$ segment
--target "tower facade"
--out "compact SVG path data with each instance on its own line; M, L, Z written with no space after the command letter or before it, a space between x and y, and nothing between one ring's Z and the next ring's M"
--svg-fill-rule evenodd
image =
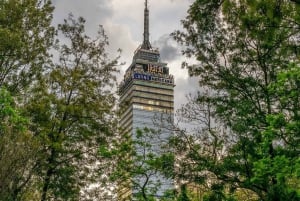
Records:
M169 73L169 69L166 63L161 62L159 51L151 46L149 39L149 14L148 5L146 0L144 14L144 39L142 45L138 47L134 54L133 60L131 64L125 72L124 78L119 87L120 103L121 116L120 121L120 126L123 130L124 133L130 133L135 140L136 137L137 129L143 130L145 127L160 133L158 138L149 138L147 142L151 144L151 152L160 153L161 149L160 145L171 136L172 132L165 128L172 124L174 108L174 77ZM155 173L148 178L144 178L140 177L134 178L135 182L141 185L145 184L145 179L151 179L147 182L150 188L158 184L159 189L154 196L161 197L165 191L169 189L173 189L173 181L166 179L159 173ZM142 153L141 147L136 147L137 151ZM133 194L139 189L132 189ZM158 124L154 124L155 120ZM159 125L165 125L160 127Z

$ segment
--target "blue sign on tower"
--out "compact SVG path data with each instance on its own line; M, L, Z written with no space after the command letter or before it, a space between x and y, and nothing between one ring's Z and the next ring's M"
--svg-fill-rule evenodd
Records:
M134 73L134 79L147 80L151 80L151 75L140 74L138 73Z

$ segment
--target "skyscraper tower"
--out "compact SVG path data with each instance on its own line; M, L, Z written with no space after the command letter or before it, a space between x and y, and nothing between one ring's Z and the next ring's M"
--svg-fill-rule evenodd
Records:
M170 73L166 63L161 62L159 51L151 46L149 39L149 13L148 4L147 0L145 2L144 17L144 25L143 42L134 53L133 60L131 64L126 71L122 82L119 87L120 103L121 116L120 125L124 133L131 133L133 138L135 138L137 129L142 129L146 127L154 131L160 132L160 139L148 139L153 151L157 153L161 151L160 144L171 136L171 131L154 124L154 120L158 120L161 125L167 126L171 124L173 120L174 100L174 78ZM173 188L173 181L164 178L160 173L151 176L149 185L154 185L159 182L159 190L157 191L155 196L159 197L162 196L164 191ZM141 178L132 178L142 185L145 183L145 179ZM133 194L139 189L132 189Z

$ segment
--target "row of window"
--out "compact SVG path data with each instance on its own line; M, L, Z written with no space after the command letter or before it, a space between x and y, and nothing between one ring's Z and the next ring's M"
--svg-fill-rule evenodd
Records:
M138 58L145 60L155 61L155 62L159 61L159 54L150 52L139 51L137 57Z
M149 87L137 85L134 85L130 90L123 94L124 95L120 97L120 102L124 102L124 101L132 96L132 92L135 95L143 97L150 98L158 99L168 101L173 101L173 90L162 89ZM153 94L154 93L156 94Z
M173 95L173 90L168 89L156 88L145 86L136 85L132 88L139 91L140 91L160 94L165 95Z
M138 97L134 97L132 101L134 103L139 103L151 105L157 106L168 107L174 107L174 106L173 102L159 101L155 100L151 100L143 98Z
M147 98L150 98L154 100L165 101L167 101L172 102L174 98L171 96L162 95L158 94L154 94L142 92L135 92L134 95L135 96Z
M133 107L135 109L137 109L149 111L153 111L167 113L173 113L173 109L162 108L153 106L149 106L134 104Z

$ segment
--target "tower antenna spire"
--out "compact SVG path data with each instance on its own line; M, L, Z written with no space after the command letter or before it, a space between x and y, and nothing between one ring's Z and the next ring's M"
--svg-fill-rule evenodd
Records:
M144 35L143 41L142 48L145 49L149 50L152 49L149 39L149 16L148 1L146 0L145 1L144 18L144 32L143 37Z

